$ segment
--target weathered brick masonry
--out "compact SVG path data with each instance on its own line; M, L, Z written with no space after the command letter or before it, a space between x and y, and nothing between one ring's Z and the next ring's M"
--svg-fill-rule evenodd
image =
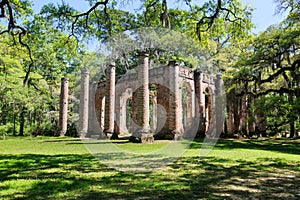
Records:
M140 56L140 67L143 69L136 73L127 74L118 78L115 77L115 65L109 64L107 71L107 81L98 83L95 93L95 110L101 131L109 138L124 134L128 134L130 129L132 135L136 137L143 137L143 134L152 135L156 138L163 139L179 139L183 137L195 137L191 131L196 125L196 130L197 136L203 135L210 130L221 129L215 126L220 120L215 115L215 104L221 103L215 100L216 93L220 93L220 88L222 84L221 77L209 75L201 71L183 67L176 62L169 62L169 66L163 66L149 69L149 58L146 53ZM128 102L131 101L132 105L131 116L129 114ZM150 114L149 101L151 104L151 112ZM152 89L149 90L150 85Z

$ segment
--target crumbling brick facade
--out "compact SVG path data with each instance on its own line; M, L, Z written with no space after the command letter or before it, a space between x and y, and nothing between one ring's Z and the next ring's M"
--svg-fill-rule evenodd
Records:
M155 68L147 69L147 73L143 74L147 76L142 84L138 73L127 74L121 77L116 78L112 72L113 68L109 65L108 74L108 80L99 83L95 93L95 109L100 128L109 138L113 135L131 134L139 137L138 131L145 129L157 139L179 139L184 137L188 138L203 135L216 126L215 106L216 102L215 95L220 89L222 83L220 76L213 77L201 71L183 67L176 62L170 62L168 66L162 66ZM142 102L147 103L148 106L138 105L139 98L141 97L138 91L142 89L148 95L146 99L142 98ZM143 65L149 65L149 60L144 56L142 60ZM127 107L130 100L131 107ZM148 103L151 102L151 111ZM190 131L194 128L197 131ZM144 81L147 85L145 89Z

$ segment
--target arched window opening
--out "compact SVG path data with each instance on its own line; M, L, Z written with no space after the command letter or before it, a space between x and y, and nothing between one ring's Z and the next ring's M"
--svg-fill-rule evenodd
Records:
M212 96L211 92L209 88L206 88L205 93L205 121L206 132L208 131L210 124L211 126L212 114Z
M128 133L132 133L133 129L132 131L132 119L133 115L132 98L128 98L126 102L126 125Z
M182 102L182 120L183 128L186 129L190 127L192 123L192 117L193 119L192 112L193 114L192 97L192 93L190 85L187 83L185 83L182 85L181 92L182 98L181 96Z
M152 133L156 133L157 121L157 98L156 100L157 92L157 85L154 83L153 83L149 84L149 117L150 132Z

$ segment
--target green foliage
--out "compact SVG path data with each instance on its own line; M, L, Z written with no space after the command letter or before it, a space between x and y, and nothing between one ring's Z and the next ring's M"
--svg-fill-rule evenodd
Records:
M298 26L297 25L300 19L300 5L298 0L276 0L277 5L277 12L280 13L288 12L288 16L287 17L284 21L283 23L290 27L294 25Z
M221 5L223 10L221 8L219 15L215 19L211 28L209 27L209 23L203 25L200 29L206 31L199 33L201 38L205 41L207 41L210 39L217 41L221 43L227 43L229 39L232 43L239 42L243 40L249 36L250 31L253 27L253 23L251 21L251 17L253 9L249 6L243 6L240 0L224 0ZM216 1L210 0L205 2L202 7L195 6L195 10L201 13L200 16L212 16L215 14L217 7Z
M115 59L117 66L116 71L118 76L130 71L135 71L138 64L138 52L143 49L150 53L150 58L155 65L166 64L171 60L177 60L182 65L192 68L200 68L207 72L225 72L224 77L228 93L235 91L240 96L245 95L252 99L259 100L255 103L249 103L248 109L254 112L263 112L268 122L268 126L279 130L286 126L293 120L299 129L299 98L300 92L299 45L300 39L299 16L299 5L298 1L282 0L277 0L279 11L289 11L289 16L279 25L270 27L265 31L254 37L250 32L253 27L251 20L252 10L251 6L244 6L240 0L207 0L200 4L182 0L177 2L189 4L186 8L171 6L165 0L142 0L140 9L133 11L124 10L119 4L127 2L87 0L93 9L85 13L81 13L65 2L56 4L51 3L44 6L39 14L34 14L31 7L33 2L26 0L10 0L14 14L15 20L20 21L27 34L22 33L22 41L27 44L31 55L25 45L15 46L18 42L17 34L2 33L0 37L1 48L0 53L0 106L1 130L11 133L10 124L20 125L21 113L25 114L27 130L31 132L55 134L58 114L58 104L60 81L60 77L68 77L70 86L70 110L74 110L75 103L78 99L75 94L79 84L79 68L85 66L90 70L91 80L96 82L105 79L105 73L107 49L99 53L89 53L85 43L91 39L101 41L119 54ZM71 113L70 117L69 126L74 127L75 114ZM0 25L0 32L7 29L5 25ZM24 78L29 74L28 80L24 86ZM271 109L271 105L276 105L276 109ZM255 115L249 116L253 122ZM158 29L158 27L167 27L168 29ZM115 41L109 40L114 37Z
M24 25L30 32L23 37L23 41L27 43L31 50L34 63L31 69L26 85L22 84L26 73L29 69L27 63L30 62L26 49L11 45L13 38L5 34L1 35L0 43L4 47L0 51L1 58L0 71L1 81L0 79L1 94L1 126L5 127L7 123L14 123L17 128L13 132L10 128L8 135L19 131L19 126L23 126L20 122L23 112L25 117L25 133L32 134L44 134L51 134L55 134L56 130L57 116L54 118L46 116L49 111L58 113L58 104L57 99L59 95L60 78L76 71L80 61L78 51L78 46L75 40L69 37L61 31L55 29L51 23L47 21L39 15L33 15L25 21L23 21Z
M285 129L289 129L293 132L299 128L299 121L300 117L299 113L300 83L299 79L300 73L300 56L299 52L300 46L300 28L299 23L295 21L293 26L286 26L285 22L280 25L276 25L271 26L265 31L255 37L250 39L244 43L245 50L239 54L239 57L233 66L227 70L226 74L228 87L229 90L236 89L240 95L245 95L254 98L257 110L254 112L262 113L267 121L268 128L273 133L277 133L281 130Z
M275 96L271 95L269 96L265 96L257 100L253 106L254 106L254 112L257 113L263 113L267 122L267 128L270 132L273 135L281 132L282 131L287 131L285 130L289 128L286 125L292 120L296 117L297 120L298 114L294 112L295 107L289 103L288 98L287 96Z

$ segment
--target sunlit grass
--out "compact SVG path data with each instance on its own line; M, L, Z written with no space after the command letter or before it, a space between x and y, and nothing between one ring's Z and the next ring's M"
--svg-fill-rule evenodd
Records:
M107 141L94 141L86 140L82 141L74 138L27 137L25 138L10 138L0 141L0 199L143 199L246 199L250 198L257 199L299 199L300 171L300 157L299 140L271 140L259 141L219 140L215 147L204 157L199 157L202 141L193 141L187 150L178 159L147 172L131 171L119 171L110 165L105 165L105 159L112 159L110 149L97 158L90 154L91 149L100 147L104 149L111 145L122 151L126 151L128 155L114 153L117 163L126 163L130 167L135 160L135 166L151 165L152 160L162 162L165 158L160 155L172 141L157 141L153 144L139 144L129 143L124 140L111 142ZM151 155L146 163L143 158ZM189 141L182 141L185 145ZM170 147L168 150L173 151Z

